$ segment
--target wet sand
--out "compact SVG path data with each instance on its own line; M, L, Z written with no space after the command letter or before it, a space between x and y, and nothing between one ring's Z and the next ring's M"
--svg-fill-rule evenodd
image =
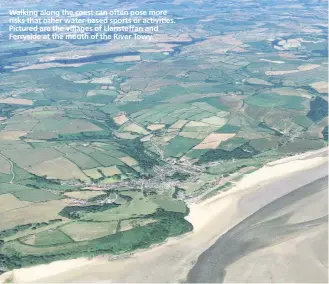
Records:
M187 281L198 282L227 281L232 282L251 281L270 282L265 273L268 269L251 259L259 259L257 253L262 253L262 257L267 257L269 264L272 256L280 260L284 254L277 245L284 244L290 249L289 240L299 245L307 242L307 238L312 239L315 255L312 260L307 249L300 249L301 256L296 259L304 259L305 265L317 258L317 264L326 262L326 255L317 256L315 252L326 251L324 242L326 217L326 197L327 191L319 188L328 174L327 149L323 150L301 155L272 163L257 171L246 176L232 189L200 203L191 204L191 212L187 218L194 226L194 231L177 238L173 238L160 245L112 260L108 256L91 260L83 259L55 262L50 264L16 270L0 275L0 282L10 278L12 282L56 283L71 282L126 282L134 283L139 282L150 283ZM278 276L274 281L282 279L294 279L296 270L285 272L292 277L281 278ZM253 276L247 276L242 273L246 264L254 265L246 271ZM233 233L236 239L228 241L227 234ZM289 267L286 260L280 261L284 267ZM317 267L310 265L314 271L313 275L318 273ZM276 226L279 235L277 237L272 226ZM322 274L314 282L327 276ZM279 275L280 267L273 271ZM258 276L254 275L253 271L260 271ZM314 185L304 186L319 180ZM312 207L313 202L317 204L316 208ZM223 247L223 239L227 245ZM221 263L217 261L222 256Z
M263 282L328 283L328 254L328 230L327 226L328 220L328 176L317 180L290 193L268 204L241 222L219 238L214 245L204 252L198 259L197 263L189 273L187 282L254 282ZM242 203L246 201L242 199Z

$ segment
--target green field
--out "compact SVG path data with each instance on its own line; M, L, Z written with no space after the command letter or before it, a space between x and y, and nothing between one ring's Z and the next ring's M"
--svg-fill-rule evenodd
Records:
M0 61L0 266L2 271L58 260L128 252L147 247L193 230L193 226L184 219L189 212L188 204L202 195L204 199L228 189L246 174L262 167L271 161L328 146L328 58L326 1L220 1L101 1L97 0L48 2L20 0L21 6L28 10L84 10L94 7L98 10L131 9L152 11L166 10L176 23L165 25L151 33L154 38L148 41L112 40L67 40L17 41L9 40L9 29L1 30ZM16 1L1 1L0 27L7 27L8 11L14 8Z

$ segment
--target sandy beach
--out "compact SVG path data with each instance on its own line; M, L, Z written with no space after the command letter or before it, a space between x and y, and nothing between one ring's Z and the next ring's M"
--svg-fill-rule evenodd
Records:
M185 218L194 225L194 231L178 238L173 238L160 245L112 260L107 257L99 257L91 260L81 259L54 262L50 264L15 270L4 274L0 276L1 283L9 280L14 283L21 282L35 282L51 283L76 282L169 282L186 281L187 277L189 282L213 282L214 278L207 278L205 267L202 263L214 258L223 243L217 244L233 228L237 232L250 216L259 216L257 211L262 208L272 208L263 213L261 220L267 220L276 216L277 212L292 212L291 218L301 222L296 208L290 210L282 205L283 201L278 205L275 200L286 200L280 198L290 194L297 198L295 203L305 204L304 195L310 191L310 184L322 179L321 188L323 188L323 180L328 174L328 164L327 148L275 161L252 173L245 176L230 190L219 194L207 200L189 205L191 213ZM244 275L238 280L236 276L245 264L258 257L259 250L253 250L246 255L236 255L229 261L225 259L226 266L220 269L228 268L226 274L220 275L221 280L233 282L234 281L258 280L262 282L268 282L268 278L263 278L257 274L259 278ZM322 241L326 231L320 223L321 231L308 231L305 236L299 235L293 240L294 244L301 244L314 235L319 236ZM269 259L275 252L278 259L281 257L280 253L284 248L273 247L273 251L261 251L263 257ZM316 219L322 216L325 207L322 203L322 212L318 211L318 216L313 216L312 209L307 210L300 216L311 215ZM324 200L323 189L317 196L317 200ZM314 273L322 269L322 265L316 264L320 267L312 267ZM321 251L321 242L318 240L316 250ZM293 193L302 188L298 196ZM309 253L307 249L303 249L304 254ZM200 275L205 278L199 278L194 275ZM274 268L279 271L280 266ZM260 220L255 217L256 223ZM308 262L306 257L303 262ZM228 253L228 257L233 257ZM285 280L279 278L275 280Z

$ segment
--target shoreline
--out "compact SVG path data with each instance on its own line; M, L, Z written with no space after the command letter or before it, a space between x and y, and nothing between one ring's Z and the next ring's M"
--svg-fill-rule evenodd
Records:
M160 244L154 245L149 248L117 256L104 256L91 259L85 258L57 261L50 263L6 272L0 276L0 283L10 280L14 283L23 282L99 282L103 281L120 282L175 282L184 280L197 258L231 228L248 216L272 201L317 178L316 174L308 175L303 172L314 171L320 177L327 168L328 158L328 147L322 149L284 158L271 162L254 172L247 174L230 189L203 201L189 204L190 212L186 218L193 226L193 231L181 236L171 238ZM275 192L267 190L270 185L289 177L294 177L290 187Z

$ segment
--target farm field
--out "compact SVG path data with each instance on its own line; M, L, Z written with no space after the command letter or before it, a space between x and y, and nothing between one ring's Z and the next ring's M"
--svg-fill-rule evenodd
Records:
M6 40L8 34L5 19L12 4L8 1L0 0L0 31L3 36L0 41L0 266L2 271L65 259L123 253L147 247L193 230L192 225L184 218L189 212L188 204L192 200L204 199L227 190L241 177L275 160L328 146L328 88L327 3L323 1L254 1L183 1L164 0L156 1L96 1L92 3L98 10L143 8L147 10L170 9L177 20L175 26L163 25L150 41L60 41L15 42ZM58 0L52 5L70 10L89 7L91 0L74 2ZM41 7L38 1L20 0L28 8Z

